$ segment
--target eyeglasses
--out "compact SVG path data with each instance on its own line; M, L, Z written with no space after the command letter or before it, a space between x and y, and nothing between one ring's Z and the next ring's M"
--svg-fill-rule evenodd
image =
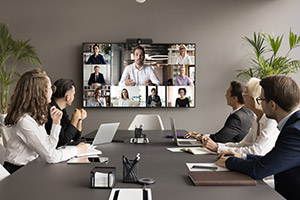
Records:
M55 93L57 88L55 85L51 85L51 90L52 88L53 93Z
M256 101L258 105L262 105L261 104L262 101L266 101L267 100L259 97L255 99L257 100Z

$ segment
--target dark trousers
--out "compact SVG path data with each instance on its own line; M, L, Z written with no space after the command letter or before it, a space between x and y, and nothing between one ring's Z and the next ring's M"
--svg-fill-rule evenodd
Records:
M11 174L18 170L22 167L25 165L17 166L19 165L15 165L5 161L3 167Z

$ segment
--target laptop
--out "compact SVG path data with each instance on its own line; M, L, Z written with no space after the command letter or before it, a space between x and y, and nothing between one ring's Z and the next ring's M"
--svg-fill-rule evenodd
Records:
M109 123L101 124L98 129L96 134L92 143L92 146L96 146L102 144L111 143L116 132L120 124L119 122L115 123Z
M197 139L178 139L177 137L177 133L174 120L172 117L170 117L171 127L174 140L177 146L184 147L202 147L202 143L201 142L196 140Z

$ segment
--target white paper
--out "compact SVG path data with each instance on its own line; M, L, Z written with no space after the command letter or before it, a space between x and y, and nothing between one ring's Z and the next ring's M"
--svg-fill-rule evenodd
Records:
M179 149L182 149L182 147L176 147L174 148L165 148L168 150L172 152L184 152Z
M189 149L191 150L196 154L194 155L198 155L213 154L218 154L214 152L207 149L203 147L183 147L179 149ZM183 151L185 150L181 150Z
M226 168L225 168L215 165L217 164L211 163L186 163L187 168L188 166L189 171L230 171ZM202 166L217 167L217 170L208 169L194 168L191 167L195 165Z
M87 163L91 163L88 158L99 158L99 159L101 158L97 155L91 155L93 156L81 157L80 158L74 157L72 158L67 161L68 164L74 164Z
M92 147L88 148L87 152L82 154L79 154L75 157L87 157L89 156L102 154L103 153L99 150L95 149L95 147L94 146L90 146ZM76 146L66 146L62 147L57 148L59 149L69 149L76 148Z
M77 154L77 157L85 157L93 155L98 155L103 153L101 151L94 148L89 148L86 153L81 154Z
M113 200L114 195L116 190L117 190L121 191L119 193L118 200L143 200L143 189L137 188L114 188L113 190L112 188L110 195L109 200ZM148 196L148 200L152 200L151 188L147 188Z
M96 172L94 176L94 182L95 180L94 186L97 187L108 187L108 174L109 176L110 188L111 186L112 188L114 176L113 174L104 173L100 172Z

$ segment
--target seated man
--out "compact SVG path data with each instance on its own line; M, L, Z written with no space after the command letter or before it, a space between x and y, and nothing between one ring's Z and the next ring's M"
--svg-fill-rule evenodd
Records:
M225 97L226 97L227 103L233 110L230 115L227 119L223 128L215 134L209 136L213 141L222 143L229 142L238 142L242 140L248 132L253 123L254 116L252 112L244 107L244 100L242 94L245 88L244 84L240 82L236 81L232 81L228 89L227 89ZM202 138L202 134L196 134L195 132L191 132L187 134L186 133L186 137L193 137L199 140L203 139Z
M139 46L135 47L133 52L134 56L134 63L125 67L119 83L120 86L147 86L158 85L161 83L160 82L151 66L145 66L144 63L145 55L145 51L143 47Z
M94 91L94 96L93 98L88 100L88 106L91 107L106 107L106 101L104 97L102 97L102 93L100 88L96 88L95 93Z
M243 94L244 99L246 108L252 110L255 115L255 119L252 126L247 134L242 141L234 143L230 142L226 143L216 143L207 136L202 137L203 146L212 151L219 152L226 150L230 150L239 153L243 153L259 155L264 155L270 151L275 145L275 143L279 134L279 130L277 128L277 123L275 120L267 118L264 113L262 107L256 102L256 98L258 98L261 92L260 79L255 78L251 78L247 83L245 92Z
M96 44L94 44L93 47L93 52L94 54L90 56L86 64L106 64L106 62L105 62L103 57L99 52L99 46Z
M275 184L275 190L281 194L285 199L300 199L300 195L299 191L300 185L300 115L299 107L300 97L300 91L299 87L295 81L289 77L284 75L273 75L262 79L260 83L262 87L260 97L256 99L262 106L265 113L268 118L275 119L278 123L278 127L280 133L273 149L264 156L260 156L249 154L241 154L229 151L223 152L216 164L223 167L227 167L229 170L242 172L250 176L255 179L261 179L267 176L274 174ZM228 157L228 154L234 155Z
M70 120L65 108L68 106L71 106L74 99L75 93L75 85L72 79L60 79L54 82L54 86L56 86L56 91L52 95L51 103L50 104L48 114L48 121L45 125L46 130L49 135L52 125L53 121L50 115L50 108L53 106L62 111L63 115L60 122L61 128L59 139L57 147L62 146L68 143L72 140L76 141L80 138L82 129L82 122L87 116L87 112L83 109L75 109L73 114L71 120Z
M91 86L91 85L96 86L106 85L106 82L105 82L103 74L99 72L100 67L99 66L95 66L94 69L95 72L91 74L88 82L88 85Z

